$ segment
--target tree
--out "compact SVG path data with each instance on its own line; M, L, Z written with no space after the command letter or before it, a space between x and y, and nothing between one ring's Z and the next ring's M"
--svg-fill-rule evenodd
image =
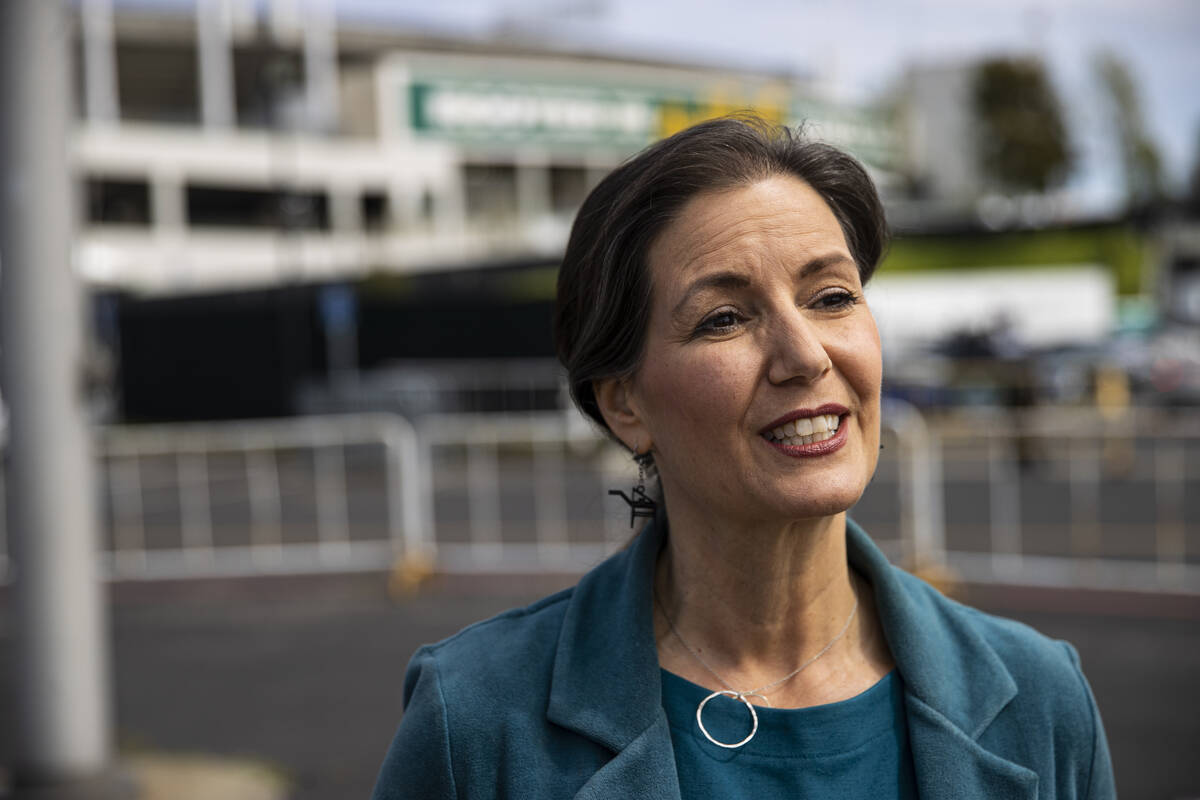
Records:
M1139 95L1133 78L1125 63L1112 52L1103 51L1094 58L1095 72L1107 96L1110 113L1120 153L1128 206L1132 209L1143 209L1160 201L1163 195L1162 168L1159 150L1146 133Z
M1017 192L1045 192L1061 183L1071 166L1072 156L1065 122L1057 96L1040 61L1030 58L996 58L981 62L976 68L972 89L973 110L976 123L978 160L982 176L1000 189Z

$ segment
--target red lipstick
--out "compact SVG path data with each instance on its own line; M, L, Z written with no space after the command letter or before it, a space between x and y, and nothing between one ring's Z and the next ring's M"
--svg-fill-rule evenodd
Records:
M784 454L793 457L811 457L827 455L841 449L847 443L849 427L846 423L850 412L845 407L835 403L828 403L813 409L800 409L789 413L777 419L761 431L760 436L765 443ZM807 444L791 445L771 438L770 434L774 429L794 420L812 417L820 415L836 415L839 419L837 430L831 438Z

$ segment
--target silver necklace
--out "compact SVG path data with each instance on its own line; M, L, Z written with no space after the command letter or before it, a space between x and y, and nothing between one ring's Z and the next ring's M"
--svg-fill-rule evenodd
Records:
M757 696L770 708L771 704L764 692L774 688L790 680L830 650L847 632L858 610L858 599L856 595L853 608L840 632L818 652L784 677L760 687L747 691L734 690L729 685L680 634L659 598L656 588L653 593L654 600L673 634L690 654L725 688L711 693L701 701L696 710L696 720L701 733L713 744L723 748L732 749L740 748L753 739L757 732L759 720L755 708L748 698ZM717 696L725 696L741 701L749 709L752 720L752 729L744 739L735 743L726 743L715 739L706 728L702 720L703 710L708 703Z

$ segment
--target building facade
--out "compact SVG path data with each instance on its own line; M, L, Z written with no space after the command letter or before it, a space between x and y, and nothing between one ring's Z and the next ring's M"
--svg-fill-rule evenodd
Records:
M570 53L500 41L457 40L338 25L327 3L292 3L200 2L194 15L135 11L101 2L82 4L78 42L80 123L74 149L87 200L78 258L82 274L91 285L156 294L360 278L368 274L444 270L514 257L554 259L563 247L573 213L591 186L613 166L651 142L702 119L747 107L779 123L809 117L818 136L827 131L877 164L887 160L887 127L806 95L807 81L792 75L757 73Z

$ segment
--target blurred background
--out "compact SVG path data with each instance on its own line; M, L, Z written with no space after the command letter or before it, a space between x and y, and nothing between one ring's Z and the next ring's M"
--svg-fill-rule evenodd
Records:
M566 584L629 539L628 510L605 493L632 481L633 466L572 410L549 336L557 266L577 206L600 177L647 144L704 119L747 108L850 150L878 181L896 238L867 294L885 341L885 446L876 480L852 513L893 557L969 603L1023 620L1078 646L1106 723L1123 798L1200 798L1200 250L1200 7L1190 0L999 0L817 3L590 0L481 0L440 4L367 0L80 0L66 5L60 33L69 79L70 264L86 308L82 385L93 454L99 573L107 588L113 744L121 759L199 787L213 758L258 771L279 798L365 797L400 713L403 666L416 645ZM0 677L13 684L24 658L13 638L16 532L10 518L0 533ZM0 791L20 769L21 725L0 729ZM25 109L4 107L3 126L16 129Z

